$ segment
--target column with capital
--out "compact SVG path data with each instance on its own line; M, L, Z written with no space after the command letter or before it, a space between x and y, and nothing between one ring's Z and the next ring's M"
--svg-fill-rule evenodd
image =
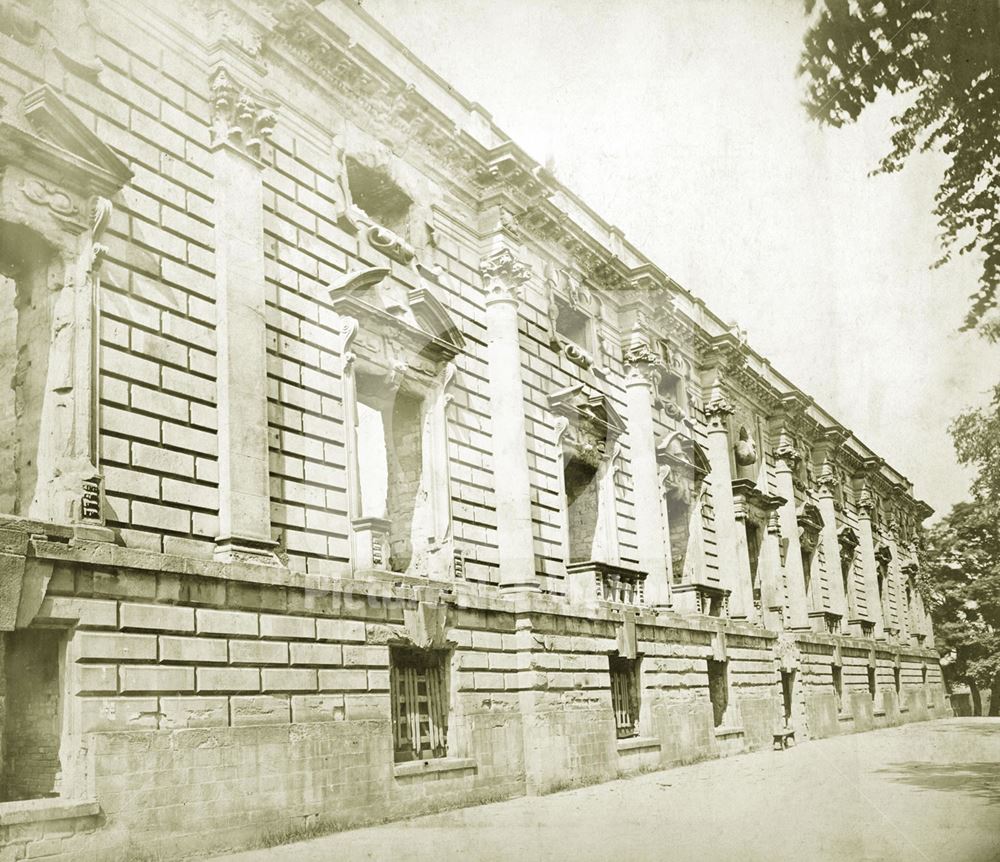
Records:
M627 350L624 356L626 371L626 408L631 459L639 567L647 573L645 592L648 603L654 607L670 607L670 586L667 565L667 547L665 527L662 515L662 492L659 481L654 426L653 403L662 362L644 343Z
M275 120L273 113L237 81L227 66L219 65L212 75L213 146L209 157L214 177L218 367L217 381L219 468L219 535L216 540L216 558L223 560L252 560L276 563L270 524L270 501L267 404L265 269L261 146L270 136Z
M786 545L784 566L790 628L804 630L810 628L805 590L804 573L796 510L793 474L801 456L786 434L782 433L779 439L779 445L774 449L775 465L775 481L777 492L785 501L778 510L782 538Z
M858 513L859 554L862 567L867 609L867 619L874 624L874 635L878 638L884 636L884 622L881 599L878 587L877 564L875 554L872 520L874 501L869 491L865 487L859 496L857 505Z
M505 592L533 592L539 589L535 561L531 501L531 492L518 319L521 286L530 279L530 269L516 259L509 249L502 248L481 261L481 268L486 294L486 348L490 382L491 409L493 420L493 455L500 568L499 576L500 586Z
M722 586L729 591L729 616L734 617L746 617L748 610L744 603L744 592L739 585L743 579L737 551L737 526L732 486L732 470L730 460L730 443L728 431L728 418L735 410L723 394L717 382L704 412L707 424L707 453L711 468L711 489L718 563Z

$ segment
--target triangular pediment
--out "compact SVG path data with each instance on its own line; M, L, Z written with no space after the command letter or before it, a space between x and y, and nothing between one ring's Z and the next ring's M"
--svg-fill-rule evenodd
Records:
M691 436L680 431L675 431L662 440L656 447L657 459L660 463L667 463L674 467L690 467L700 479L706 476L711 472L711 466L705 451Z
M391 271L384 267L372 267L346 273L329 287L329 294L336 312L358 319L361 328L377 330L436 360L450 360L465 349L465 340L457 324L441 302L424 286L412 288L392 276Z
M838 541L842 548L854 549L860 544L860 540L855 530L851 527L845 525L838 530Z
M22 101L22 108L29 131L5 122L0 127L0 139L17 145L22 155L7 158L19 161L56 181L84 192L110 197L131 180L132 173L128 166L93 132L84 124L50 87L42 86L26 94Z
M550 393L548 400L553 411L568 418L573 422L589 424L597 430L603 431L608 437L617 438L624 432L626 426L624 421L614 408L608 398L600 393L586 390L584 384L580 383Z

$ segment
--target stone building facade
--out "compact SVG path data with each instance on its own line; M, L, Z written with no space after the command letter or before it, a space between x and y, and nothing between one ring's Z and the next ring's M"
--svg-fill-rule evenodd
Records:
M246 845L284 835L562 787L767 746L787 727L801 740L943 715L943 687L930 624L915 586L915 533L929 512L907 481L752 349L743 335L665 274L374 22L347 0L207 0L166 6L146 0L11 0L0 4L0 459L0 859L147 859Z

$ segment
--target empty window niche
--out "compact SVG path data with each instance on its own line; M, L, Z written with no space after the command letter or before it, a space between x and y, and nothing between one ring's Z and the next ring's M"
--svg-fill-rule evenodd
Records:
M597 467L580 458L567 455L564 470L564 484L567 506L568 539L569 543L569 563L589 561L594 558L594 546L600 509L600 492Z
M19 629L0 637L0 720L2 724L2 772L0 776L0 802L55 797L59 795L62 776L60 754L63 700L61 695L63 631L54 629Z
M612 707L615 715L616 735L619 740L638 736L640 705L640 658L630 659L611 654L609 658L609 667Z
M558 335L588 352L592 350L591 339L591 318L586 312L569 304L558 297L555 297L556 307L556 314L555 327Z
M838 713L843 712L844 703L843 700L843 676L842 667L838 665L831 665L832 679L832 684L835 696Z
M707 663L709 690L709 695L713 710L713 722L715 727L719 728L724 726L729 703L728 662L709 659Z
M389 230L401 238L406 239L409 231L409 216L413 201L391 178L385 170L366 166L352 157L347 157L345 161L349 189L353 203L378 225Z
M50 280L56 277L52 250L35 233L20 225L0 222L0 513L27 516L36 491L40 433L45 390L50 371L49 366L54 292ZM53 369L56 374L68 374L68 369Z
M406 573L413 563L414 534L428 517L424 510L430 498L422 484L430 478L424 476L423 430L424 420L423 399L401 390L386 396L384 381L359 375L356 406L357 424L356 433L358 474L360 490L360 517L354 524L356 530L370 530L372 534L371 567Z
M796 672L793 670L781 671L781 682L783 706L783 716L785 727L791 726L794 712L795 680Z
M393 729L394 759L396 763L446 757L448 749L449 686L447 677L451 654L445 650L426 650L404 647L390 647L390 691Z
M894 689L898 703L901 696L901 669L897 667L893 670L894 676Z
M806 602L807 609L813 609L813 585L812 570L815 553L815 547L801 546L801 555L804 591Z
M681 494L669 489L666 495L667 522L669 533L671 569L673 583L678 584L683 582L691 535L691 504Z
M746 518L745 526L749 563L751 584L754 606L759 612L762 607L762 592L759 574L759 565L762 540L761 538L762 530L759 524Z

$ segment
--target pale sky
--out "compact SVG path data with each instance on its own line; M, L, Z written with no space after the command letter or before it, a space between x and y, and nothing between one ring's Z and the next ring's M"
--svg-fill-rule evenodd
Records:
M490 110L497 125L538 161L555 160L556 176L678 282L701 298L722 318L735 320L748 331L751 346L915 484L915 493L942 513L968 494L969 475L958 467L946 426L967 406L984 404L1000 367L999 353L974 335L957 333L977 271L968 260L930 272L938 251L931 209L942 166L941 157L925 156L894 177L867 177L887 148L892 104L878 104L855 126L840 130L820 128L807 119L795 73L805 22L800 0L382 0L362 0L362 6L464 96Z

